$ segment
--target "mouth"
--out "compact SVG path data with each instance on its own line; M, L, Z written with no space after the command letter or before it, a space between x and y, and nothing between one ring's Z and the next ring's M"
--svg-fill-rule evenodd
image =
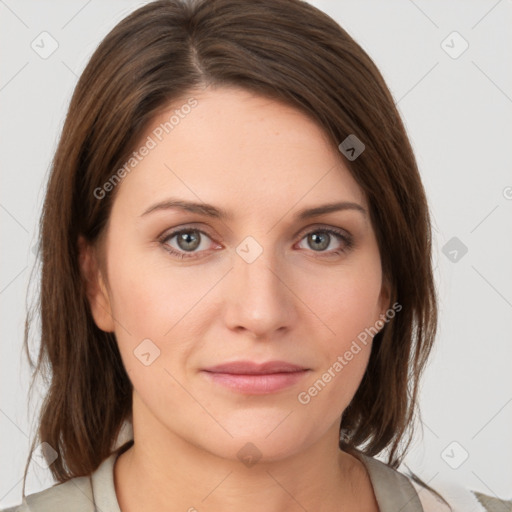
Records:
M219 365L201 370L209 379L212 382L227 388L233 391L246 394L263 394L274 393L297 384L305 375L309 373L310 369L302 366L280 361L272 361L260 364L249 361L239 361Z

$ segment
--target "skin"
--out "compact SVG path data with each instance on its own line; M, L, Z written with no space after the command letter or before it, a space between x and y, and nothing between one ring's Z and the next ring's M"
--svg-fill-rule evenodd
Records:
M296 396L317 381L366 327L373 326L389 307L389 292L382 275L380 255L365 196L344 165L340 154L315 122L297 109L240 89L224 87L193 92L198 104L123 180L118 188L102 245L88 247L81 241L81 264L88 281L88 295L95 322L102 330L115 332L123 362L133 385L133 424L135 445L118 458L114 470L116 492L122 512L169 510L228 511L378 510L368 474L358 459L338 449L340 418L359 386L370 356L371 340L307 405L300 404ZM235 360L282 360L305 366L311 370L294 386L266 395L241 394L209 381L201 368ZM233 218L222 220L175 209L161 209L142 215L151 206L170 197L216 205L230 211ZM188 250L194 256L184 260L170 254L165 247L188 253L175 235L159 242L159 235L185 226L200 239L200 246ZM346 209L303 220L294 218L300 209L341 201L355 202L366 210ZM352 248L332 234L319 250L308 233L322 234L321 228L339 228L353 238ZM144 339L150 339L161 353L148 367L133 354ZM236 252L243 241L250 235L264 251L250 264ZM247 467L236 454L250 441L262 456L254 466ZM184 102L176 102L152 123L142 141Z

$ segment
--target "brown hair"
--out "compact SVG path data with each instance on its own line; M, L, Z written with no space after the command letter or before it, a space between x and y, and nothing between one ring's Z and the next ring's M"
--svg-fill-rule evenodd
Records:
M340 447L373 456L387 449L389 466L397 468L409 446L417 413L418 384L434 340L437 322L437 309L431 262L431 229L426 198L411 145L390 92L373 61L342 27L326 14L302 0L162 0L146 4L121 21L98 46L76 85L52 165L40 223L41 285L38 306L41 317L41 343L34 374L47 372L50 384L39 418L38 438L53 447L60 455L49 468L58 482L92 473L111 452L124 420L130 417L132 387L121 360L114 334L101 331L93 321L80 271L77 241L80 234L91 244L97 244L108 220L115 190L99 201L94 194L129 157L150 121L175 101L204 86L234 86L290 104L316 120L336 147L352 133L365 144L365 151L354 161L339 155L367 197L381 255L383 274L390 284L391 300L403 308L375 337L368 367L356 394L342 417ZM28 316L24 332L26 352L30 323Z

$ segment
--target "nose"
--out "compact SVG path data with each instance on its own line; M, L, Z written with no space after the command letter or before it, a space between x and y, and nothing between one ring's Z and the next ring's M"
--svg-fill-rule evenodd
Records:
M270 250L264 250L259 254L261 247L241 244L240 252L234 252L233 267L225 284L225 321L228 327L233 330L244 331L259 339L267 339L275 336L277 331L285 332L292 327L297 318L297 299L292 292L294 283L286 282L292 280L290 273L285 272L283 262L278 262ZM243 248L250 249L244 253Z

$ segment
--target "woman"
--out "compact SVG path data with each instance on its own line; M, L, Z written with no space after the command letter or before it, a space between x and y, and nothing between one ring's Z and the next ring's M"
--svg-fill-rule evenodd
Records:
M77 84L53 163L41 223L42 274L40 303L43 335L36 370L51 369L51 385L41 412L38 441L58 486L24 497L19 511L253 510L392 511L451 510L448 502L424 485L398 471L410 441L416 416L418 383L434 341L437 318L428 208L415 159L393 99L373 62L342 28L318 9L297 0L215 0L191 2L168 0L146 4L117 25L99 46ZM467 493L466 503L479 507L476 497ZM388 464L373 457L385 450Z

